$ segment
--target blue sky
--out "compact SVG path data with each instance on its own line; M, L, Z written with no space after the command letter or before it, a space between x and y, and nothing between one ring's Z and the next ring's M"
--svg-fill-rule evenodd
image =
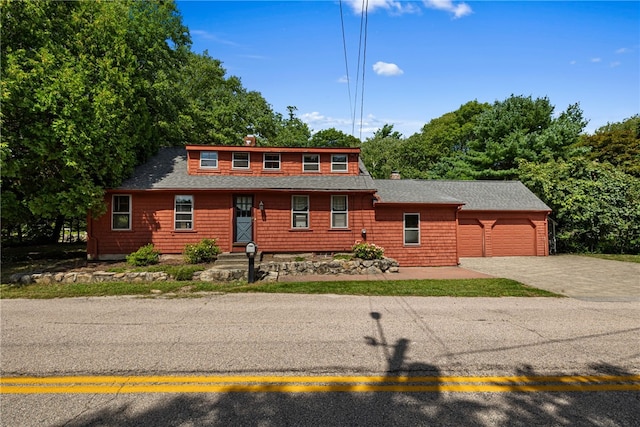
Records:
M238 76L246 89L260 92L276 111L286 115L288 106L297 106L297 115L315 131L334 127L364 140L387 122L406 137L419 131L424 124L473 100L492 103L506 99L510 94L549 98L557 113L578 102L589 122L586 131L591 132L608 122L617 122L640 112L640 1L521 1L472 1L430 0L418 1L368 0L366 52L361 48L360 35L363 0L321 1L177 1L178 7L193 40L192 50L199 53L207 50L211 57L221 60L228 74ZM344 26L345 55L341 21Z

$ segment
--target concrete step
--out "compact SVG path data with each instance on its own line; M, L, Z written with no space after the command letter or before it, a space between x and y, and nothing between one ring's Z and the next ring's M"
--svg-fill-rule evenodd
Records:
M245 253L223 253L218 255L217 259L214 265L215 268L224 269L239 269L244 270L248 269L248 264L249 260ZM256 267L259 265L262 253L261 255L260 251L256 256L254 263Z

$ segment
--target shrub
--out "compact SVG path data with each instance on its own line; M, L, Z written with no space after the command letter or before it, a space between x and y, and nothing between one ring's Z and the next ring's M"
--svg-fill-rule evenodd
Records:
M155 248L153 244L150 243L146 245L141 247L136 251L128 255L126 258L127 263L136 266L145 266L158 263L160 254Z
M209 262L215 259L217 255L221 253L220 249L217 245L215 239L204 239L196 244L186 244L184 251L184 255L186 263L194 264L206 262Z
M360 259L367 260L382 259L384 254L384 249L372 243L360 242L355 244L352 248L355 257Z

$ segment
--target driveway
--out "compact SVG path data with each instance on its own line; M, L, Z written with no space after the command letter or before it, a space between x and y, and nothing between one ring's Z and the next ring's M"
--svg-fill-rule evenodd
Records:
M640 301L640 264L569 255L557 255L545 257L504 257L482 258L462 258L460 267L498 277L513 279L534 287L547 290L570 297L582 300L597 301Z

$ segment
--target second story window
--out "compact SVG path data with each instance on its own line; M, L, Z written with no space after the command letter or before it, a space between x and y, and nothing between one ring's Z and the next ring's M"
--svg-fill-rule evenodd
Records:
M348 172L348 162L346 154L335 154L331 156L331 172Z
M320 172L320 156L317 154L303 154L303 172Z
M202 151L200 154L200 168L218 168L218 155L217 151Z
M247 152L234 152L232 156L232 168L235 169L249 169L249 153Z
M263 169L268 170L280 170L280 153L265 153L263 159Z

